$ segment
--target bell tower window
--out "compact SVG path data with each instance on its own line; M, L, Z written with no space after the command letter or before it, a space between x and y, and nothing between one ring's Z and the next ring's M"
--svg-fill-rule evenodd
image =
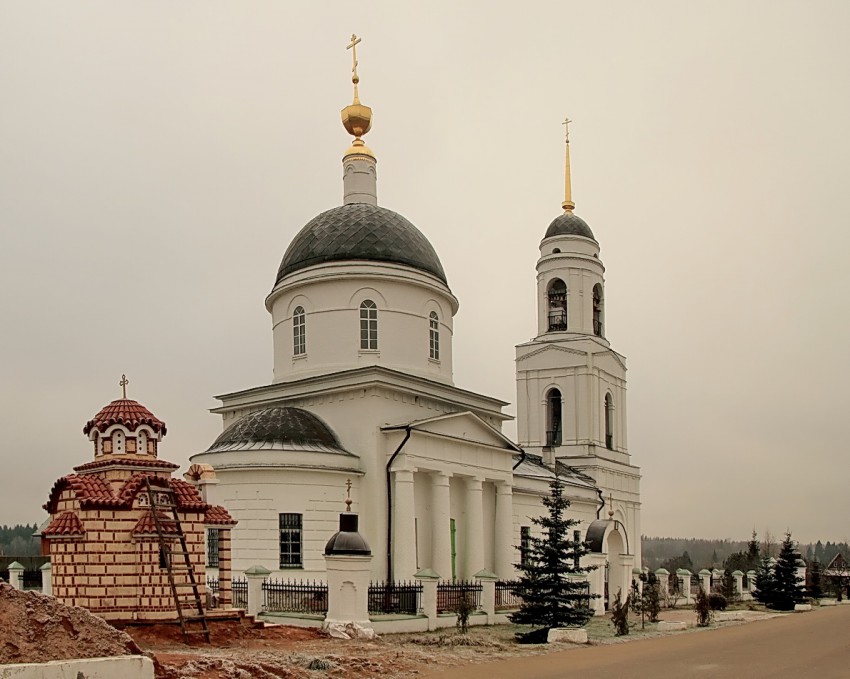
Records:
M592 302L593 306L593 329L594 335L601 337L604 337L603 294L601 284L596 284L593 288Z
M438 361L440 357L439 334L439 320L436 312L432 311L429 317L429 336L430 358Z
M360 306L360 346L361 350L378 350L378 324L377 307L374 301L370 300L364 300Z
M548 331L563 331L567 330L567 290L566 285L561 279L555 279L549 283L547 294L548 308Z
M605 444L607 449L613 449L613 400L610 393L605 395L604 411L605 433Z
M297 306L293 313L293 355L298 356L306 354L306 331L305 312L303 306Z
M561 392L554 387L548 394L546 400L547 416L546 447L556 447L562 445L562 399Z

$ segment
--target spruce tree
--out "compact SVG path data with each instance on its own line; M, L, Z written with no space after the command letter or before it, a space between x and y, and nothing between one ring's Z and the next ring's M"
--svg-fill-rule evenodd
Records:
M761 559L757 568L755 577L753 597L755 600L769 607L773 607L773 600L775 588L775 584L774 571L769 558L766 554Z
M804 598L802 585L803 579L797 575L797 556L790 532L787 532L784 537L777 562L773 570L774 588L772 608L779 610L793 610L796 603L801 602Z
M510 616L512 623L533 625L532 632L517 635L520 641L533 642L545 641L549 629L563 627L582 627L593 614L589 601L599 595L591 594L584 576L596 567L580 566L580 559L589 552L586 543L571 536L571 530L581 522L564 516L571 503L563 496L563 483L557 477L550 483L550 495L541 499L549 514L530 520L542 529L542 537L531 537L525 553L524 563L516 564L521 573L516 590L522 600L521 608Z

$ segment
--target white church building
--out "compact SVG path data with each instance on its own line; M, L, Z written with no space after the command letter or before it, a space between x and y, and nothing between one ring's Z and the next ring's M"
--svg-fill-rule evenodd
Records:
M361 139L371 127L371 109L359 102L355 62L353 103L341 111L344 127L355 139L343 157L343 203L314 217L297 233L286 251L265 304L273 322L273 382L219 397L223 432L206 450L193 456L189 476L200 485L205 501L226 506L237 522L232 532L233 574L257 564L270 569L275 577L325 578L324 545L335 531L348 480L361 531L371 546L373 580L407 580L426 568L446 579L466 579L485 569L504 579L514 579L522 541L539 530L529 519L544 512L540 500L556 472L563 480L571 509L592 549L588 562L601 566L590 575L594 592L628 590L634 566L640 566L640 475L627 450L625 362L604 336L604 269L597 240L587 224L574 214L570 191L568 139L564 210L544 231L537 268L538 323L535 338L517 347L517 443L502 434L507 402L458 387L453 383L453 318L460 308L435 250L423 233L403 216L377 204L377 158Z

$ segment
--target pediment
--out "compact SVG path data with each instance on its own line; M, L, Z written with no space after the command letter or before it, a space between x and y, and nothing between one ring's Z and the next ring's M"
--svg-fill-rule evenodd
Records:
M604 350L594 354L594 362L597 367L612 374L623 373L627 370L623 357L612 350Z
M412 431L426 433L503 449L512 453L520 451L519 447L507 437L487 423L481 418L472 412L464 411L381 428L385 431L394 431L403 430L409 427Z

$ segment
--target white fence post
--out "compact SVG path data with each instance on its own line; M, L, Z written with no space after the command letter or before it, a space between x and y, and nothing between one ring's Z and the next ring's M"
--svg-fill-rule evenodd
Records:
M9 577L9 583L14 589L23 590L23 573L25 569L23 565L16 561L15 561L8 565Z
M711 572L707 569L702 569L699 574L701 581L702 587L707 596L711 591Z
M482 569L472 576L482 585L482 596L481 601L482 609L487 616L487 625L495 624L495 587L498 576L494 573L486 569Z
M683 568L677 570L677 575L679 579L681 592L685 598L685 602L688 606L693 603L693 598L691 592L691 572L688 570Z
M421 602L423 614L428 618L428 630L432 630L436 629L437 612L437 586L441 576L431 569L425 569L418 572L413 576L417 583L421 585L423 589Z
M41 566L42 586L42 593L49 596L52 596L52 566L50 561Z
M270 574L269 570L259 565L255 565L246 570L245 574L247 581L247 614L250 616L257 616L262 610L264 597L262 587L263 583Z

